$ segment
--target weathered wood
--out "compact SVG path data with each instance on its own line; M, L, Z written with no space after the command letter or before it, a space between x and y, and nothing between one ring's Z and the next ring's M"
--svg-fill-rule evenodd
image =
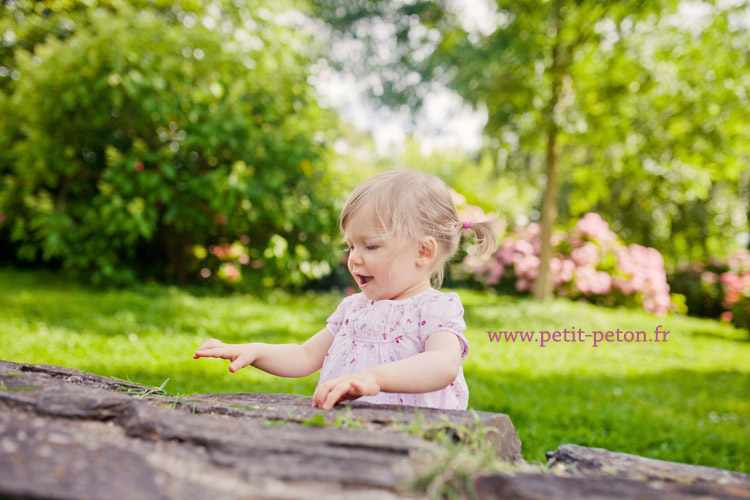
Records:
M520 443L508 416L479 412L447 412L406 407L388 407L351 402L328 412L311 407L311 399L293 395L249 394L204 394L178 398L159 394L151 388L63 368L0 362L0 496L75 498L248 498L316 498L343 495L348 498L410 497L396 487L414 478L412 454L433 452L437 444L402 430L419 418L424 429L475 425L478 420L485 426L498 428L493 437L500 443L509 440L500 448L510 462L521 462Z
M439 456L440 445L424 437L447 429L460 441L468 429L483 428L494 442L498 462L507 464L508 471L489 475L477 471L472 483L478 498L675 499L721 498L750 500L750 477L739 473L654 460L565 444L550 455L551 471L526 464L520 456L521 443L507 415L479 412L448 411L348 402L327 412L311 407L311 398L286 394L201 394L177 398L151 388L61 367L19 364L0 361L0 498L108 499L293 499L381 499L424 498L423 494L403 486L415 480L423 460ZM421 433L407 432L416 424Z
M613 499L624 500L745 500L750 498L749 491L745 488L714 483L686 484L668 481L643 481L604 475L592 476L560 476L552 474L520 473L515 475L499 474L477 478L475 485L478 500L545 500L553 498L560 500L609 500Z
M578 475L607 475L649 481L662 481L696 485L713 483L729 487L727 491L745 498L750 498L750 476L739 473L711 467L690 465L642 457L630 454L615 452L599 448L591 448L568 444L558 446L556 452L547 452L548 464L551 468L573 469Z

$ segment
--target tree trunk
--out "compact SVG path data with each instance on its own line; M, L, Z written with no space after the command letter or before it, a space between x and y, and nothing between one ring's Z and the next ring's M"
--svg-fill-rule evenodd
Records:
M168 260L166 272L169 275L173 275L177 284L183 286L187 284L187 237L185 232L166 227L163 234L165 251Z
M557 128L556 124L551 124L548 133L548 140L546 166L546 173L547 183L544 194L541 213L541 246L539 271L534 286L534 297L538 299L546 299L551 297L552 293L551 280L549 274L549 265L552 249L550 241L552 232L557 216L557 193L559 189L558 178L560 147L557 141Z
M546 299L552 296L552 288L549 273L549 264L552 249L550 242L551 233L557 218L557 194L559 189L558 176L560 153L560 146L558 140L559 129L557 124L556 111L561 99L563 75L564 70L562 61L563 53L561 34L560 4L556 1L553 14L556 31L552 65L550 69L552 88L552 93L547 111L547 122L548 126L546 164L546 182L541 211L541 246L539 271L534 284L534 298L539 299Z

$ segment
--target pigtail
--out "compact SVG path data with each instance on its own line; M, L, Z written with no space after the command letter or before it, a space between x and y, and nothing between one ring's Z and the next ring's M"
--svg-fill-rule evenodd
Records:
M458 227L460 231L473 232L475 236L476 252L479 255L486 255L491 253L496 249L497 241L497 225L495 221L490 220L479 222L463 221Z

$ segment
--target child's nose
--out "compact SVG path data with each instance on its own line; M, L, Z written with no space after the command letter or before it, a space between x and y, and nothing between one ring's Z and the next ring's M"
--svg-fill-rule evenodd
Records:
M350 252L348 261L350 264L357 265L361 265L362 263L362 256L359 250L355 248L353 248Z

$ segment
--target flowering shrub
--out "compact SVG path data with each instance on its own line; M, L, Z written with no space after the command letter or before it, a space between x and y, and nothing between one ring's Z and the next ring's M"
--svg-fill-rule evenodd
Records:
M290 258L287 241L279 235L271 235L269 246L261 254L252 248L250 235L241 235L239 239L230 244L204 246L194 244L192 251L191 272L231 289L240 289L255 290L258 286L271 287L276 284L272 278L261 275L265 267L284 268L288 271L286 279L288 284L299 286L327 275L332 271L328 261L316 261L311 259L311 255L300 244L293 249L293 254L302 263ZM263 276L259 283L258 276Z
M728 264L729 270L721 275L720 279L723 286L724 297L723 304L726 310L722 315L722 319L726 321L731 321L736 325L750 330L750 250L744 249L740 249L733 253L728 260Z
M548 267L555 295L575 299L582 299L602 305L641 305L646 311L662 315L673 307L662 256L657 250L634 244L627 246L622 244L606 222L596 213L588 213L581 218L570 232L556 230L552 235L553 254ZM516 292L530 292L539 271L541 244L541 228L537 222L516 230L516 236L505 238L497 251L489 260L482 260L470 255L461 263L461 269L486 285L506 290L510 283Z
M672 290L685 296L688 313L695 316L711 318L718 318L750 331L750 250L738 249L724 261L711 259L707 262L694 262L678 266L668 277Z
M719 318L725 310L724 305L724 291L720 276L729 269L726 263L712 259L704 263L696 262L680 265L669 274L668 281L672 291L684 296L689 315L710 318Z

